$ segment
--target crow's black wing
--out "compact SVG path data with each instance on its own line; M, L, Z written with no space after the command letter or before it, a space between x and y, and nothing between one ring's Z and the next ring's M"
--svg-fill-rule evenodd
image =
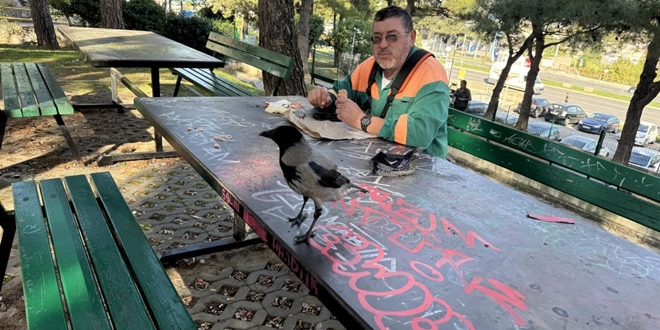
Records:
M344 185L350 183L350 180L345 177L335 169L328 169L322 166L315 162L308 162L310 168L317 174L319 178L318 182L320 186L332 188L339 188Z

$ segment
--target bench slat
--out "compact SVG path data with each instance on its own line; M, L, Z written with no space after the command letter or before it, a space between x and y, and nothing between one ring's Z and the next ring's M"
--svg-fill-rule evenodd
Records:
M37 63L37 67L38 67L41 74L48 87L53 98L55 104L57 108L57 112L61 115L73 114L74 110L67 97L55 78L50 69L46 64L42 63Z
M255 96L255 94L235 83L230 81L219 75L211 72L205 72L199 69L190 69L192 74L196 76L200 79L208 82L208 83L227 91L228 94L238 96Z
M43 79L39 70L35 63L24 63L31 82L32 88L35 94L39 107L42 116L49 115L56 115L57 111L48 87L43 83Z
M128 259L148 304L149 304L160 329L197 329L171 282L132 214L111 175L107 172L91 174L92 180L110 220L115 233L121 233L118 237L119 243Z
M11 63L0 63L0 69L2 84L2 89L4 104L4 109L7 117L22 117L22 112L18 100L18 96L14 79L14 76L12 68Z
M260 69L271 74L284 79L288 79L291 70L287 67L283 67L277 64L263 60L258 57L227 46L208 41L206 47L222 54L239 60L244 63Z
M23 117L32 117L40 115L38 107L34 98L32 87L30 80L23 62L16 62L12 64L17 87L18 95L22 107Z
M20 247L20 257L23 281L23 288L25 297L27 325L31 329L67 329L67 323L64 317L64 311L61 301L59 288L51 255L50 247L36 185L34 181L12 183L13 196L15 203L15 216Z
M247 91L232 83L213 73L200 71L205 69L174 68L173 72L182 76L195 85L212 93L224 96L254 96L251 92Z
M252 54L260 58L266 59L266 62L272 62L285 69L289 68L292 64L293 59L290 57L276 52L240 41L216 32L211 32L208 39L214 43L221 44L238 50L244 53ZM285 79L289 77L282 77Z
M68 188L91 260L96 270L101 288L113 322L117 329L155 329L147 310L143 308L144 304L139 292L122 257L107 223L98 219L105 219L87 179L83 174L64 178Z
M206 73L202 74L198 73L198 70L186 68L173 68L172 71L175 74L180 76L189 81L194 85L202 89L215 95L222 96L245 96L243 95L238 95L234 92L228 89L221 85L215 85L208 83L206 79L199 77L207 74Z
M111 329L110 324L103 305L101 295L93 276L93 272L87 258L77 226L75 222L65 190L61 179L43 180L39 183L55 253L66 303L68 308L71 322L74 329Z

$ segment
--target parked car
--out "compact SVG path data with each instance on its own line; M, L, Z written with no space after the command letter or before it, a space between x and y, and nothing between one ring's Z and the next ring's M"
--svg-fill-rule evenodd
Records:
M479 116L483 116L486 112L488 107L488 103L473 100L468 103L468 106L465 112L472 115Z
M660 152L652 149L641 147L633 147L629 160L629 164L656 173L660 171Z
M579 135L572 135L561 139L561 143L577 149L582 150L593 155L596 149L597 141L594 139L585 136ZM606 147L602 146L599 152L599 156L610 157L611 151Z
M551 103L545 98L540 96L532 96L532 104L530 108L530 116L536 118L540 116L545 114ZM520 102L515 110L513 111L520 114L521 104Z
M593 113L578 122L577 129L581 131L598 134L602 131L610 132L615 134L618 132L618 128L620 121L617 116L609 114L599 113Z
M567 124L576 123L583 119L587 114L581 107L577 105L564 102L559 102L555 103L552 103L549 108L544 115L544 120L549 122L553 121L557 123L566 125Z
M540 122L529 122L528 124L527 131L528 133L552 140L559 140L560 131L557 126L550 123Z
M647 122L642 121L638 127L636 134L634 145L640 145L646 147L649 143L654 144L658 136L658 130L657 125ZM621 133L617 134L617 140L620 140Z
M513 126L517 123L519 116L517 115L505 112L497 112L495 118L495 122L501 123L505 125Z

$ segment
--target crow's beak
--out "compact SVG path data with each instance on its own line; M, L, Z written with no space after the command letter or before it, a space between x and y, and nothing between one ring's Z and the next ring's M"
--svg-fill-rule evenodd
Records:
M264 137L271 138L273 133L273 130L267 130L269 131L264 131L259 134L259 135Z

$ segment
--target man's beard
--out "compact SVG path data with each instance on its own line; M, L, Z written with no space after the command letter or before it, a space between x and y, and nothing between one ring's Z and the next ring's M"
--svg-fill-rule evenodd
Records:
M377 62L382 69L387 70L392 69L396 66L397 60L393 53L389 52L383 52L382 55L388 55L391 57L388 59L382 59L378 57L376 57Z

